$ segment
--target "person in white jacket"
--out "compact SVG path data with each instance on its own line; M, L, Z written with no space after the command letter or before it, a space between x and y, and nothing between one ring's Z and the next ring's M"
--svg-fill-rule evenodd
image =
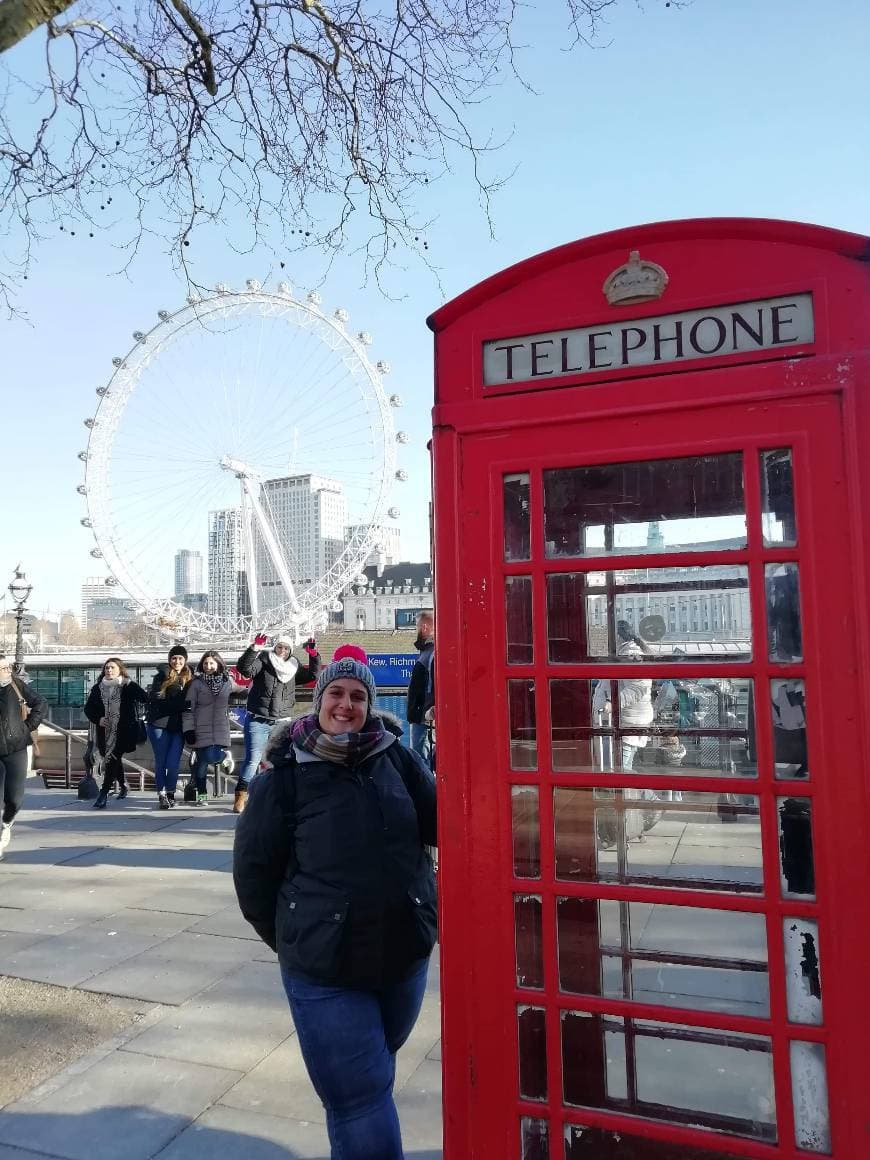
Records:
M655 718L652 697L652 680L638 677L617 680L619 738L621 762L620 767L622 772L629 772L633 767L637 749L647 746L648 734L629 734L623 732L627 727L648 728ZM633 633L628 622L621 620L617 622L617 656L621 659L633 663L642 661L648 651L646 644ZM594 692L592 706L594 718L609 723L612 716L611 694L612 682L608 680L600 680Z

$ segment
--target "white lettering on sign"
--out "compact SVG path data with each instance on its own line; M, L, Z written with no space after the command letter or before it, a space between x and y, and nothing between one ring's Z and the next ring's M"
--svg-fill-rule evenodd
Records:
M483 347L484 385L491 386L641 366L655 366L737 354L777 350L814 341L814 319L811 293L800 294L586 327L487 341Z

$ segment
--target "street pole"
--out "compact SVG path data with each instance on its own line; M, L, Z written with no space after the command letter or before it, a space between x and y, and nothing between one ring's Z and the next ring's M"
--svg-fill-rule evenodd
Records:
M17 675L24 676L23 653L23 620L26 610L25 606L32 592L32 586L27 579L20 563L15 570L15 576L8 586L8 590L15 606L16 632L15 660L13 670Z

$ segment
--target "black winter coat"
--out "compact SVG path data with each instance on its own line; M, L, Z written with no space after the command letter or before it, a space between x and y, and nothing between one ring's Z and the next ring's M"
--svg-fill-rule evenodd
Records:
M148 696L136 682L129 680L122 686L118 730L115 751L116 755L133 752L139 743L138 732L139 712L137 706L147 704ZM96 736L98 748L101 755L105 755L106 732L99 722L105 715L105 709L98 681L92 688L84 708L85 715L96 727Z
M11 684L0 688L0 757L4 757L23 750L32 743L31 735L38 727L48 707L46 700L32 689L26 682L13 678L14 689ZM22 719L20 702L15 691L16 687L30 709L30 713L26 720Z
M413 667L407 694L407 722L423 725L426 711L434 706L435 698L435 683L434 640L429 640L419 649L420 655Z
M160 692L170 670L168 665L163 664L158 666L157 673L153 679L148 695L147 721L151 724L163 728L172 733L179 733L183 732L182 715L184 711L188 686L176 681L168 687L165 693Z
M272 665L269 650L258 652L252 645L239 658L236 667L242 676L254 679L248 694L246 706L249 713L273 721L281 720L292 716L295 703L296 683L306 684L317 679L321 658L316 654L310 658L306 666L301 665L296 658L287 658L298 666L294 678L285 682L279 680Z
M353 767L318 760L298 761L290 741L288 728L269 752L275 767L259 774L251 784L247 805L236 826L234 852L234 880L241 911L267 945L277 951L282 967L333 985L372 990L406 976L416 963L430 955L438 933L435 883L431 860L423 845L436 845L435 781L423 761L397 742Z

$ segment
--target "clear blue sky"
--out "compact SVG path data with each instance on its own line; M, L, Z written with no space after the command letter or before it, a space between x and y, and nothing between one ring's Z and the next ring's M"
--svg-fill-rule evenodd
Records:
M544 0L524 14L522 67L538 96L507 84L475 115L499 134L515 129L498 165L519 170L493 203L497 240L490 239L467 170L444 180L431 195L439 217L428 236L447 299L516 260L578 237L641 222L694 216L745 215L805 220L870 234L870 80L870 4L865 0L698 0L684 9L622 0L602 34L602 48L562 52L567 36L558 0ZM2 320L2 425L5 467L0 572L3 589L20 557L34 583L33 608L77 607L81 579L100 570L87 554L93 542L78 523L85 511L75 490L82 477L76 454L87 443L83 421L96 408L95 388L109 379L112 356L127 352L132 331L150 325L158 309L180 305L186 291L156 242L145 247L127 276L114 274L122 259L108 244L60 235L43 245L19 299L29 322ZM431 338L424 320L443 298L427 270L409 265L400 302L385 301L374 286L362 286L360 267L349 260L336 263L322 287L324 305L348 307L354 329L365 327L376 337L373 353L394 366L388 386L405 397L400 423L414 438L402 458L412 477L398 492L405 558L422 559L428 554L428 439L432 393ZM214 244L200 260L196 273L207 284L269 275L269 255L243 257ZM323 263L313 254L286 271L296 286L319 283ZM269 399L263 399L264 439L268 429Z

